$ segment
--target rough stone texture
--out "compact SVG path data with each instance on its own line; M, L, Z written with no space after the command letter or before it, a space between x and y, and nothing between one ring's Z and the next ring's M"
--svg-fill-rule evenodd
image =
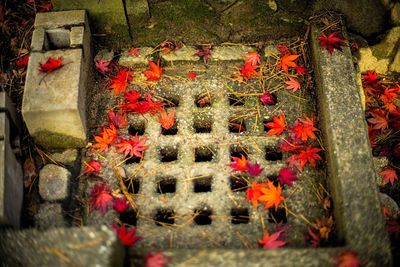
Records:
M68 25L78 26L79 25L86 26L87 20L86 14L85 10L75 10L71 11L50 12L44 13L37 13L35 20L34 27L39 28L50 29L62 27Z
M395 52L396 52L395 48L398 46L400 39L400 25L399 27L395 27L390 30L383 39L383 40L379 42L380 43L373 46L371 46L372 53L377 59L391 58L393 57Z
M396 2L390 12L390 14L391 22L395 25L400 25L400 3Z
M375 175L365 119L358 91L355 72L349 47L344 48L342 52L336 51L331 55L325 50L320 49L318 40L319 30L312 26L310 39L312 47L313 63L317 84L317 91L320 108L321 124L325 147L331 195L335 206L334 210L337 226L337 231L339 238L345 240L346 244L356 250L364 263L379 266L389 266L391 262L390 246L381 209L377 188L375 184Z
M361 72L365 72L368 70L376 70L376 72L380 74L384 74L388 71L389 59L378 59L374 56L373 56L371 48L367 47L368 48L360 48L359 50L358 61L358 65Z
M198 51L197 50L195 47L190 46L186 46L174 51L170 52L172 53L164 54L162 52L162 58L167 61L196 61L200 60L200 57L194 54Z
M45 29L43 28L38 28L33 31L31 43L31 51L34 52L39 52L45 49L45 47L49 47L48 40L46 37Z
M70 46L74 48L79 47L84 43L84 32L85 28L81 26L77 26L79 27L72 27L70 33Z
M51 159L61 164L68 165L72 165L76 162L78 155L78 150L74 149L68 149L64 151L57 153L52 153L50 156Z
M398 49L394 57L394 58L389 67L389 70L392 72L400 72L400 49Z
M112 61L114 57L114 51L110 50L112 51L105 49L101 49L96 55L94 59L95 63L96 62L102 59L103 60L108 61Z
M244 60L247 52L256 50L254 48L246 46L217 46L212 49L212 51L210 59L215 61L226 60Z
M383 193L379 193L380 201L381 201L381 205L389 209L390 213L390 214L395 215L399 211L399 207L397 203L389 196L388 195Z
M384 6L380 0L349 1L345 0L338 0L334 1L328 0L316 0L314 4L314 11L325 10L331 10L338 11L344 14L346 19L346 25L348 26L349 30L360 34L365 37L369 37L380 32L384 30L385 20L385 14L386 10Z
M148 0L126 0L125 3L126 3L126 7L128 19L130 26L138 28L142 27L145 23L150 18L150 14Z
M71 174L68 170L62 167L53 164L49 164L44 166L41 170L39 174L39 192L42 198L48 201L54 201L63 200L67 198L69 193L69 186Z
M264 49L264 56L267 58L272 57L270 58L275 58L279 56L279 52L275 45L267 45Z
M63 210L61 204L57 203L45 203L41 204L38 212L35 216L34 219L35 223L35 227L39 229L40 230L47 230L52 228L61 227L65 227L66 223L63 214Z
M151 55L154 49L151 47L144 47L139 49L139 55L137 56L133 56L128 53L128 51L124 51L121 55L120 59L119 60L119 64L123 67L127 67L129 68L137 66L145 66L147 65L149 60L153 60Z
M123 266L124 250L113 230L109 227L101 226L103 227L60 228L52 229L44 232L33 229L16 232L8 231L0 233L0 260L3 266L29 267L46 266L51 266L68 267L75 266L108 267L116 267Z
M46 36L48 39L50 46L54 49L58 49L69 48L70 44L70 31L69 29L61 28L57 28L55 29L47 29L46 32Z
M376 183L378 186L382 186L382 178L379 174L383 169L385 167L389 165L389 160L386 158L388 157L373 157L373 162L374 170L376 174Z

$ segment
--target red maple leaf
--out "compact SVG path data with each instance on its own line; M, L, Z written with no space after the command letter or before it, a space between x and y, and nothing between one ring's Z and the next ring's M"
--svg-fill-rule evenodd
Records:
M123 110L134 112L141 114L149 113L153 115L162 110L164 105L162 101L153 101L151 96L147 95L146 97L145 95L145 100L133 102L133 103L129 101L128 103L125 103L121 106Z
M277 68L281 69L286 73L288 73L288 69L290 68L294 68L298 65L294 62L298 59L299 55L293 54L286 54L282 56L281 57L277 65Z
M336 267L359 267L361 266L361 262L358 257L356 252L351 250L347 250L342 252L337 256L334 258L337 260L337 264Z
M308 145L307 147L300 149L293 155L288 158L287 161L290 167L295 166L301 171L302 171L304 167L308 162L314 168L316 164L316 160L322 160L322 159L318 153L318 152L322 150L320 148L312 147L312 145Z
M233 168L233 171L243 171L243 172L247 170L247 160L245 156L243 155L241 155L241 158L235 157L231 157L233 161L233 162L228 165Z
M90 160L90 161L86 163L84 160L84 164L86 165L86 169L84 170L83 174L97 173L98 174L101 172L102 168L102 164L99 162L94 160Z
M290 137L290 139L284 139L279 143L279 147L282 153L283 152L292 152L299 149L303 147L302 143L301 141L297 139L293 139L293 141Z
M126 69L123 69L119 71L119 72L116 76L112 77L111 78L111 82L110 89L114 89L114 95L117 95L122 92L125 92L129 84L129 81L132 81L133 77L132 79L133 72Z
M258 66L250 64L251 63L245 63L243 67L242 66L240 75L246 79L250 79L259 75L259 73L254 69L258 68Z
M386 167L378 174L382 177L383 177L381 182L383 185L389 182L389 180L392 186L393 186L395 180L398 180L398 176L395 169L391 167Z
M160 60L158 60L157 62L157 66L154 62L150 61L148 61L148 62L150 69L143 72L143 73L147 78L148 81L157 81L161 78L162 74L162 69L160 66Z
M167 114L166 110L162 108L160 116L157 117L157 118L160 123L162 127L162 128L167 130L171 128L172 128L175 123L175 111L174 109L170 109L169 113Z
M99 183L95 184L91 191L90 196L90 205L92 209L99 209L103 216L106 212L109 206L111 206L113 201L113 196L112 198L111 192L108 188L106 183L105 182L103 183Z
M342 46L344 46L344 40L338 37L339 33L340 32L333 32L327 36L324 34L320 34L322 35L317 38L322 42L320 42L320 46L321 48L325 47L329 52L331 54L333 53L334 49L336 49L342 51Z
M262 195L261 188L265 188L267 185L266 181L262 183L258 183L255 181L254 180L250 187L246 191L246 200L248 201L252 201L254 208L257 208L258 204L258 200L261 195Z
M100 59L95 62L95 66L98 71L103 74L105 74L111 71L110 66L111 61L109 61L102 59Z
M16 66L19 68L24 68L28 65L29 59L29 54L24 54L26 55L19 55L17 60L16 62Z
M129 153L130 157L131 157L135 156L141 158L142 158L142 152L146 150L149 147L144 145L147 139L144 135L142 139L139 139L138 135L136 134L134 138L135 139L121 139L118 144L117 142L115 145L119 149L115 152L119 153L123 153L125 158Z
M93 148L99 150L100 152L104 152L108 150L109 145L113 144L117 138L118 136L118 131L112 123L111 123L109 127L102 127L102 132L98 135L94 137L96 142L96 143L92 145Z
M373 117L366 120L368 121L368 122L373 125L372 129L383 131L388 128L388 114L382 110L380 109L375 109L369 112L369 114Z
M285 44L280 44L276 45L276 47L279 52L281 57L285 55L290 54L290 50L288 46Z
M316 131L318 131L318 129L314 127L314 118L312 115L310 118L305 115L304 114L304 118L296 120L292 129L296 138L300 138L303 142L307 142L308 138L315 139L316 137L314 133Z
M203 59L204 64L206 64L207 66L208 61L211 56L212 48L210 45L203 45L202 47L198 49L196 53L193 55L196 55Z
M277 179L282 186L285 184L290 187L291 185L292 187L292 182L297 181L298 179L296 175L296 171L293 170L287 167L285 167L279 171L279 175Z
M373 85L377 83L378 81L378 76L376 72L374 71L372 71L368 70L366 75L362 75L362 78L365 84L369 85Z
M301 85L300 84L298 80L297 82L297 80L290 77L288 77L289 79L289 81L287 81L283 82L287 85L286 89L292 90L292 92L296 92L299 88L300 90Z
M147 267L165 267L167 263L168 263L172 260L171 259L163 256L162 252L156 252L158 253L150 252L144 257L145 262L144 266Z
M127 231L125 224L118 228L113 222L113 224L112 226L120 240L122 244L126 246L133 247L138 240L141 239L141 236L135 236L136 232L136 228L132 228L131 230Z
M125 92L124 95L124 99L127 100L128 104L133 104L137 103L141 96L141 93L138 91L133 90L129 92Z
M283 113L281 111L279 117L275 116L272 119L274 120L271 122L265 123L265 126L269 128L269 129L267 132L268 135L275 135L279 136L285 129L286 131L286 126L285 117Z
M126 113L122 110L115 112L111 110L110 109L107 113L108 119L109 117L110 122L118 128L126 128L128 124L127 122L127 118Z
M260 189L262 194L258 199L258 201L262 202L266 205L265 206L267 209L275 205L275 209L277 209L279 205L283 200L284 202L284 198L281 193L282 189L279 183L277 187L269 180L267 182L267 186Z
M187 77L192 80L195 80L197 76L197 74L195 72L191 71L192 72L188 72Z
M49 73L62 67L62 57L57 58L57 59L50 57L49 57L45 63L39 63L39 71L45 73Z
M257 51L249 51L251 52L247 52L245 56L245 64L249 63L250 65L257 66L261 64L261 60L260 55Z
M259 240L258 239L259 244L263 246L264 249L270 249L282 247L286 245L286 241L282 240L278 240L280 239L282 234L285 230L285 229L278 231L272 234L269 233L267 229L264 232L263 238Z
M268 92L264 92L260 97L260 101L266 106L272 105L276 105L277 101L277 97L272 94Z
M128 50L128 54L134 57L135 57L139 56L140 52L141 51L137 48L131 48Z
M302 75L306 74L307 71L305 67L303 66L297 66L295 67L298 74Z
M261 168L261 167L258 163L252 164L248 161L247 164L247 171L251 177L252 176L255 177L261 174L263 170L263 168Z
M115 198L114 201L114 207L113 205L114 210L115 210L120 213L124 212L129 206L129 202L127 201L126 197L122 197L124 198Z
M315 248L320 246L321 240L321 238L319 232L319 230L316 234L312 229L308 228L308 232L306 233L305 234L305 240L309 242L311 246Z

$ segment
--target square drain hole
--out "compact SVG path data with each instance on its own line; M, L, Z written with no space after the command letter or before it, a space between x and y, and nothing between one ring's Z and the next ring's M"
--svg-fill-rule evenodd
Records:
M142 162L140 161L144 158L145 152L142 152L142 157L140 158L141 157L137 157L135 156L131 157L128 155L124 158L126 159L125 164L133 164L137 163L135 164Z
M282 160L283 156L282 152L281 152L275 147L265 147L265 159L268 161L277 161Z
M201 209L197 209L195 210L194 211L194 222L198 225L210 225L212 222L212 217L211 219L212 211L210 210Z
M212 176L198 176L193 179L194 191L196 193L211 192L212 182Z
M231 223L234 224L248 224L250 220L249 211L247 208L232 208L231 211Z
M243 106L245 103L245 97L240 96L233 94L231 94L228 96L229 100L229 105L232 106Z
M195 105L199 108L211 107L212 103L212 96L208 91L197 96L195 100Z
M177 179L172 177L164 177L160 179L160 180L157 184L157 193L162 194L171 193L175 193L176 191L176 183Z
M134 178L130 179L126 179L124 180L124 184L126 187L128 191L128 193L133 194L137 194L139 192L140 186L140 181L139 183L140 178Z
M122 223L134 226L138 225L137 224L137 212L134 210L131 210L127 211L120 213L120 217L119 215L120 220Z
M236 145L231 145L230 148L230 156L233 157L241 158L243 154L243 156L247 159L248 159L248 149L249 148Z
M160 158L161 162L172 162L177 160L178 158L178 149L175 147L165 147L160 149Z
M195 162L207 162L211 161L215 158L216 154L216 149L212 147L206 146L202 147L199 147L195 148Z
M211 117L209 116L204 116L206 117L198 118L194 118L193 126L195 133L211 133L212 129L212 124L213 122Z
M242 192L247 190L248 186L248 178L244 176L232 176L228 179L230 179L230 189L234 192Z
M264 119L263 122L264 132L266 132L270 130L271 128L265 125L268 124L266 123L273 122L273 120L271 119Z
M128 133L133 136L138 135L143 135L145 131L145 122L140 120L135 120L135 122L130 124L128 128Z
M237 118L237 116L233 116L235 117L231 117L229 120L228 127L229 125L229 132L232 133L239 133L246 132L246 127L245 122L243 118Z
M170 226L174 224L175 222L174 218L175 214L173 210L171 209L158 209L154 217L155 224L158 226Z
M165 129L161 127L161 134L164 135L176 135L178 133L177 120L174 125L169 129Z
M276 209L274 208L270 208L269 211L268 222L273 223L286 223L287 221L287 217L285 208L280 208Z
M178 107L180 103L179 97L177 96L164 96L162 97L160 96L156 98L159 98L164 104L164 108Z

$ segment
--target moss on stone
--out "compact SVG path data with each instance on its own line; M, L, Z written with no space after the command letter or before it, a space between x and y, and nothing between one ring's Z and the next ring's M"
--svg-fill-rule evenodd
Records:
M36 142L44 147L48 149L55 149L76 148L85 147L86 145L86 140L74 137L67 135L51 132L45 130L41 130L33 134L33 137Z

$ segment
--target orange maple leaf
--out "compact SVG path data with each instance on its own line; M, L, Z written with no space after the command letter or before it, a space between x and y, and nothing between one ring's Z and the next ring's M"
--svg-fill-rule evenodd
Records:
M366 120L373 125L373 129L379 130L383 131L388 128L388 119L387 115L384 111L379 109L375 109L375 110L369 112L372 116L373 117Z
M114 143L118 136L118 131L112 123L111 122L109 127L103 127L102 132L98 135L94 137L96 142L96 143L92 145L93 148L101 152L107 152L110 144Z
M311 118L310 118L305 115L304 114L304 119L298 119L295 123L292 129L294 133L296 138L300 138L303 142L306 142L308 138L315 139L316 137L314 133L316 131L318 131L318 129L314 127L314 118L312 115Z
M245 79L250 79L259 75L259 74L255 69L259 67L256 65L252 65L249 61L247 64L246 62L242 68L241 67L241 71L240 75Z
M264 183L258 183L255 181L253 181L253 182L250 187L250 188L247 189L246 194L246 200L249 201L251 200L254 207L257 208L258 204L258 198L262 196L261 189L267 186L267 183L263 182Z
M359 267L361 266L361 262L358 257L356 252L355 252L351 250L346 250L348 251L344 251L334 258L337 260L337 264L336 267Z
M142 139L139 139L138 135L136 134L134 138L135 139L121 139L121 141L120 142L115 144L116 147L118 147L117 153L123 153L125 158L129 153L130 157L136 156L135 157L143 158L142 157L142 152L146 150L149 147L144 145L147 139L145 135Z
M157 118L161 125L163 129L167 130L171 128L174 124L175 122L175 110L171 108L168 115L165 109L163 109L159 112L161 113L159 117L158 115Z
M267 229L264 232L263 238L258 240L259 244L263 246L264 249L269 249L283 247L287 242L283 240L279 240L279 238L281 238L282 233L286 230L284 229L283 229L272 234L269 233Z
M391 185L393 185L395 180L398 180L398 176L395 169L394 169L390 167L386 167L378 174L383 177L381 183L384 184L388 183L390 180Z
M230 157L232 158L234 162L233 162L228 165L232 167L234 171L246 171L247 169L247 160L244 155L241 155L241 158L235 157Z
M262 194L258 199L259 201L264 203L267 209L275 205L275 209L277 209L280 203L285 200L281 193L282 188L281 187L279 183L277 187L274 186L272 182L268 180L267 182L267 186L260 189Z
M279 117L275 116L273 117L273 121L271 122L265 123L265 126L271 129L266 133L269 135L280 135L285 129L286 131L286 126L285 117L283 113L281 111Z
M289 66L290 67L294 68L298 65L295 62L299 56L300 55L292 54L286 54L288 55L283 55L280 59L280 60L277 66L279 69L283 69L284 71L284 72L288 73Z
M289 79L289 81L287 81L283 82L287 85L286 89L292 90L292 92L296 92L299 88L300 90L301 85L300 84L298 80L297 82L297 80L290 77L288 77Z
M130 82L133 78L132 79L133 72L126 69L122 69L116 76L112 77L111 78L111 83L110 88L113 89L114 89L114 95L118 95L121 92L125 92L129 84L129 80Z
M154 62L150 61L148 61L148 62L150 69L143 72L143 73L147 78L148 81L156 81L160 79L162 75L162 69L160 66L160 60L158 60L157 62L157 66Z
M245 64L249 63L250 64L254 66L260 65L261 63L260 54L256 51L249 51L251 52L247 52L245 56Z

